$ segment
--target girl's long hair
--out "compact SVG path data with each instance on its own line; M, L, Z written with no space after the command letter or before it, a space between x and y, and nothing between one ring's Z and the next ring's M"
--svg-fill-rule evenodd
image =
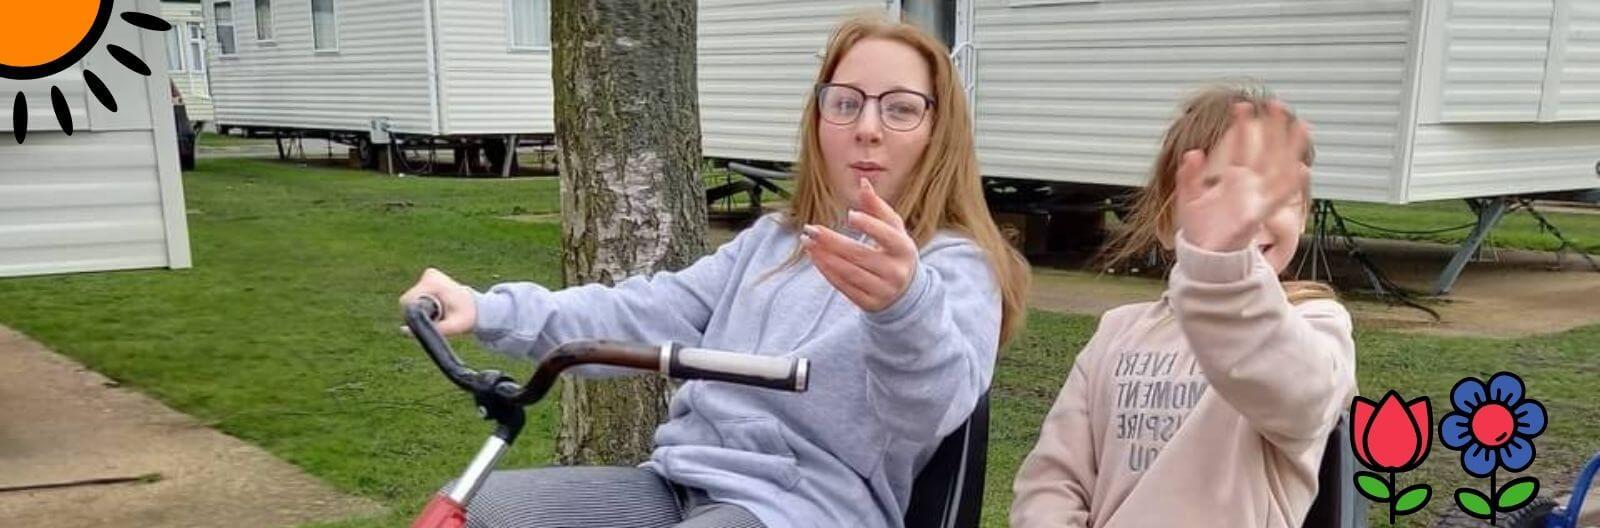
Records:
M907 231L920 248L940 229L951 229L972 239L986 253L1002 298L1001 344L1019 334L1026 316L1025 303L1030 281L1029 265L1018 252L1005 242L992 218L985 201L965 93L954 70L945 47L914 25L887 21L880 16L862 14L846 20L833 32L815 82L821 84L830 81L847 51L865 39L884 39L902 43L918 51L932 72L934 107L930 118L932 129L928 146L911 173L900 196L891 204L905 221ZM784 220L788 227L797 231L807 224L833 225L841 213L835 189L829 188L819 136L820 117L816 91L812 91L806 102L802 119L798 160L795 167L797 187ZM797 263L802 255L797 250L784 265Z

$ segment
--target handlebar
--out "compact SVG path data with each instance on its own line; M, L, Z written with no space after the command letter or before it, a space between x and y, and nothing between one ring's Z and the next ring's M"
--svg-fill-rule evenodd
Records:
M441 372L457 386L475 394L492 394L501 401L523 406L538 402L552 387L562 371L579 365L597 364L642 370L656 370L672 378L713 380L802 393L808 389L809 360L804 358L774 357L707 349L685 347L676 343L649 345L598 340L567 342L545 356L525 386L519 386L509 378L495 371L478 372L465 366L433 324L443 316L440 303L432 297L424 296L406 306L405 323Z
M453 382L459 387L466 390L472 390L471 380L477 376L476 372L466 368L462 362L454 353L447 340L438 331L433 323L443 318L442 306L436 298L429 296L423 296L408 305L405 311L404 318L407 326L437 367Z

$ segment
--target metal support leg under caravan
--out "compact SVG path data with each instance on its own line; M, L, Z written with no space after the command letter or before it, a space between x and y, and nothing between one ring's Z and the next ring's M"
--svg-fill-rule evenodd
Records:
M1466 265L1479 250L1485 238L1504 215L1513 201L1511 197L1494 197L1490 198L1472 198L1465 200L1477 216L1477 222L1473 230L1438 277L1433 293L1435 295L1447 295Z

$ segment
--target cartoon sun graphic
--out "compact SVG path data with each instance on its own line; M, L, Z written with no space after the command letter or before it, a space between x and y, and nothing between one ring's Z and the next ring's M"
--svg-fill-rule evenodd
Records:
M0 1L0 78L27 80L43 78L60 72L76 64L95 47L110 20L113 0L54 0L50 1ZM113 43L104 47L115 60L135 73L146 76L151 74L150 68L132 52ZM91 71L83 69L84 82L97 100L113 113L117 110L116 100L102 80ZM27 135L28 108L25 95L19 90L15 96L12 119L14 136L20 145ZM140 12L123 12L119 16L129 24L151 31L169 31L172 26L160 18ZM51 86L51 100L55 115L62 131L69 135L73 133L73 125L66 99L58 87Z

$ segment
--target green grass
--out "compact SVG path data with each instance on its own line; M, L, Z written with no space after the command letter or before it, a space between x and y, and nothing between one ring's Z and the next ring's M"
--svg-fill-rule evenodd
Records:
M385 517L339 522L332 527L404 526L433 490L460 470L488 430L462 396L439 377L413 342L399 335L395 298L426 265L440 267L466 283L480 286L517 278L551 284L559 282L559 228L554 224L505 221L499 217L557 211L557 185L554 179L391 178L368 172L303 168L265 161L212 160L184 176L195 268L90 274L0 280L0 322L27 333L55 349L229 433L259 445L343 490L371 498L391 508ZM1514 367L1528 382L1530 395L1543 400L1551 415L1551 430L1539 440L1535 472L1546 479L1546 495L1570 478L1583 456L1600 449L1600 405L1589 391L1600 376L1600 326L1557 335L1512 341L1415 337L1379 332L1359 333L1362 392L1374 395L1392 387L1411 397L1427 395L1446 407L1449 387L1459 378ZM1033 312L1028 335L1003 353L995 384L985 525L1003 527L1012 474L1030 447L1077 351L1093 331L1094 318ZM554 405L537 406L521 443L505 465L524 466L548 462L553 445ZM1406 482L1431 482L1437 491L1455 489L1455 454L1436 446L1426 465ZM462 341L468 361L524 374L529 367L494 359ZM1435 513L1450 506L1444 494L1427 508Z
M1342 216L1384 228L1405 231L1427 231L1459 226L1474 222L1476 218L1463 201L1419 202L1403 206L1346 202L1336 204ZM1497 247L1549 251L1555 251L1561 243L1553 236L1541 230L1535 218L1526 211L1518 211L1505 216L1497 227L1491 232L1490 239ZM1558 230L1584 251L1593 254L1600 254L1600 214L1586 214L1540 211ZM1403 235L1383 232L1355 225L1348 225L1357 236L1417 240L1455 244L1465 239L1471 229L1462 229L1444 233L1421 235Z
M197 144L201 146L212 147L223 147L240 146L258 144L262 144L268 140L260 139L250 139L242 137L230 135L224 135L211 132L201 132L197 138Z

